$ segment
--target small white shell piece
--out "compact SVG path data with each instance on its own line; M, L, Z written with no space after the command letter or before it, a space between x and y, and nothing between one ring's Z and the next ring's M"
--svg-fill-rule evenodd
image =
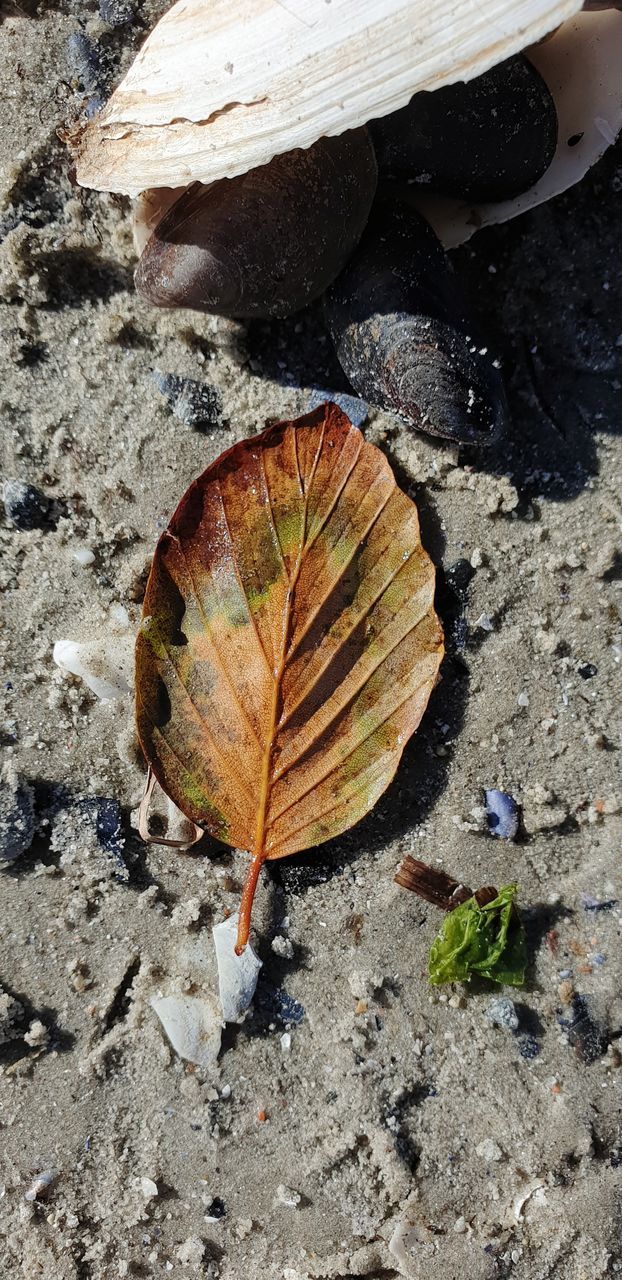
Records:
M133 661L134 635L114 633L101 639L81 642L64 639L55 642L52 655L55 663L63 670L81 678L101 701L109 701L121 698L130 692L133 681Z
M580 0L434 0L302 0L178 0L159 22L101 115L87 126L77 152L77 175L80 185L135 195L151 187L176 187L234 176L268 162L274 155L311 145L321 136L337 135L402 107L415 92L474 77L541 38L580 9Z
M226 1022L241 1022L253 998L262 964L249 943L239 957L235 952L235 945L237 937L238 912L212 929L218 967L219 993L223 1017Z
M205 1069L213 1067L217 1060L221 1041L222 1019L218 1002L213 995L195 996L169 995L171 996L153 996L150 1002L172 1047L180 1057Z
M412 200L430 222L447 249L467 241L480 227L505 221L552 198L578 182L614 142L622 127L622 13L610 11L584 12L569 20L545 42L527 50L527 56L543 77L553 95L559 119L558 145L552 163L537 184L514 199L497 203L481 204L417 194Z

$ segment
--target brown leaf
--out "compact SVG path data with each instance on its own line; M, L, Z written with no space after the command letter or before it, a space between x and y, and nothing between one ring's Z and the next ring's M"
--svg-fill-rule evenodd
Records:
M433 607L434 567L421 545L416 505L398 488L384 454L368 443L335 405L325 405L303 418L275 425L228 450L190 486L158 544L148 584L136 652L137 725L144 753L163 789L189 818L219 839L250 851L251 862L241 905L238 947L246 945L254 890L263 860L283 857L335 837L365 815L391 781L405 745L424 712L443 654L443 633Z

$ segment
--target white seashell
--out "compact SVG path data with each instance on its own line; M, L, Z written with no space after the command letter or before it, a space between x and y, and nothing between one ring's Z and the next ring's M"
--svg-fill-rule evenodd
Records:
M220 1000L223 1018L228 1022L241 1022L248 1007L253 999L262 962L258 958L249 943L241 955L236 955L235 948L237 938L238 912L212 929L218 967Z
M545 35L579 10L581 0L438 0L432 7L427 0L289 0L277 5L255 0L180 0L160 20L101 115L88 125L77 148L77 176L81 185L136 195L150 187L175 187L235 176L267 162L275 155L309 146L323 136L337 135L404 106L414 93L475 76Z
M54 645L52 656L55 663L63 670L81 678L100 700L112 700L122 698L130 692L133 684L134 637L131 632L115 630L99 639L80 642L66 639L57 641Z
M622 72L622 14L610 10L599 12L583 12L567 22L544 43L528 50L528 57L545 80L555 101L559 124L559 141L551 165L533 187L512 200L487 204L475 204L447 198L422 195L414 200L421 212L431 223L446 248L454 247L469 239L480 227L505 221L552 198L577 183L601 157L622 130L622 94L619 89ZM569 139L578 139L574 145L568 145Z
M184 1059L204 1068L209 1068L215 1064L220 1049L222 1020L219 1006L215 996L207 995L202 997L180 996L153 997L150 1002L175 1052Z

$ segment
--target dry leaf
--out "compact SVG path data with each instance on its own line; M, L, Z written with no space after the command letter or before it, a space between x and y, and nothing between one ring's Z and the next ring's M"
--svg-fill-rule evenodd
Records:
M294 422L280 423L228 450L190 486L158 544L148 584L136 653L137 725L144 753L163 789L187 816L220 840L249 851L251 860L240 911L238 950L247 944L253 895L262 863L318 844L340 834L367 813L391 781L405 745L425 710L443 654L442 631L433 607L435 569L421 545L416 505L398 488L386 458L331 403Z

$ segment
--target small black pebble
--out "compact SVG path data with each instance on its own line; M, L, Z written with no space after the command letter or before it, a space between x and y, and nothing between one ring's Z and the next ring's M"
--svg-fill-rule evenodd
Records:
M154 369L152 377L159 391L165 398L173 414L185 425L196 428L211 426L222 427L224 422L221 397L217 389L209 384L172 374L166 374Z
M15 527L24 531L42 527L46 522L49 509L49 501L46 496L33 486L17 480L6 480L3 487L3 498L6 516Z
M206 1216L219 1219L225 1216L226 1212L226 1207L224 1201L219 1197L214 1197L206 1211Z
M304 1007L283 989L269 986L259 983L254 1003L255 1017L258 1013L260 1022L268 1023L277 1021L284 1025L299 1025L304 1016Z
M566 1031L569 1044L574 1048L577 1055L582 1061L588 1065L596 1061L605 1054L609 1043L609 1037L605 1028L592 1015L590 998L578 993L573 999L571 1007L571 1019L566 1019L559 1016L558 1021Z
M540 1054L540 1046L538 1042L534 1037L527 1034L517 1036L517 1040L521 1056L527 1060L532 1060Z
M593 663L582 663L578 669L579 674L585 681L597 675L598 669Z
M86 93L92 93L101 89L104 76L100 56L95 44L84 31L76 31L71 34L67 41L67 59L71 76L79 88Z
M99 13L102 20L112 27L118 27L124 25L133 21L134 15L134 10L132 4L127 0L100 0L99 7Z
M469 560L462 558L453 563L445 569L445 578L448 585L462 600L466 599L468 588L471 581L475 573L475 570Z

